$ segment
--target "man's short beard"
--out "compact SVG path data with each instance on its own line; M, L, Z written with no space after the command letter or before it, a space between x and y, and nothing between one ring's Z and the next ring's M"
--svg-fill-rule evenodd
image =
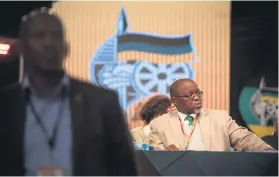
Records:
M196 115L200 114L201 110L202 109L194 109L193 113L194 111L194 114L198 114Z

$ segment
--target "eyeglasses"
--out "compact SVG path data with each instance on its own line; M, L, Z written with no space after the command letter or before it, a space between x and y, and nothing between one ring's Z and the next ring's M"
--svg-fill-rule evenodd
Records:
M199 96L197 97L202 97L203 95L203 91L199 90L195 91L197 92L188 93L182 96L172 96L175 97L182 97L186 99L194 99L195 95Z

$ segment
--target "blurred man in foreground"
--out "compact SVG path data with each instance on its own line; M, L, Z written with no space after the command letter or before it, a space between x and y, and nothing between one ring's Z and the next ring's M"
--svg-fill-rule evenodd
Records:
M189 79L181 79L176 81L171 85L170 94L172 101L176 108L176 109L150 122L151 131L149 135L151 145L158 150L185 150L208 151L231 151L231 146L237 151L256 151L273 150L273 148L265 143L259 138L245 128L237 125L234 120L230 117L226 111L218 110L208 110L202 108L202 99L203 93L194 81Z
M59 18L53 14L47 9L43 8L32 12L23 18L20 28L20 38L24 60L25 75L22 84L14 95L13 99L14 105L14 110L10 112L9 117L5 117L7 124L10 136L4 141L8 155L6 167L1 167L2 175L24 176L22 175L33 176L39 175L42 176L63 175L70 176L76 175L81 176L112 176L136 175L136 168L134 162L134 150L127 126L118 103L117 95L112 91L97 87L90 84L79 81L68 76L63 69L63 63L68 51L68 46L65 40L64 28Z
M143 120L144 124L143 126L132 129L131 132L135 142L141 142L147 144L149 144L149 139L150 127L149 125L150 121L168 112L168 110L172 104L170 99L166 96L162 95L157 95L152 97L143 105L143 106L140 111L139 115L142 120Z

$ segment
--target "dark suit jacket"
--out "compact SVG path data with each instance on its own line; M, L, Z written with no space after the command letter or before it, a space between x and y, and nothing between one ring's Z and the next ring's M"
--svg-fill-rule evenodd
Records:
M118 101L116 93L112 91L101 88L71 78L70 83L70 107L72 118L73 144L73 175L83 176L124 175L136 176L135 158L130 133L127 124L123 117ZM24 133L25 111L25 95L20 86L18 85L0 93L0 136L1 140L0 151L0 175L5 175L20 176L25 174L24 165Z

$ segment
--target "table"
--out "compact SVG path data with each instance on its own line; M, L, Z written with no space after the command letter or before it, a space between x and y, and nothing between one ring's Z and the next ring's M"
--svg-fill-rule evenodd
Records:
M137 164L140 177L141 176L205 176L273 176L278 176L278 153L271 153L239 152L216 152L182 151L136 151Z

